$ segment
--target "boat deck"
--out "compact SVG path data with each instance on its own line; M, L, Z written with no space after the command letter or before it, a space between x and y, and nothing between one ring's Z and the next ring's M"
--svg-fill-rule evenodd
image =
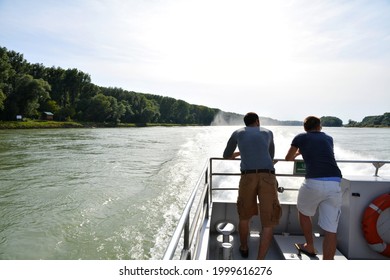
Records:
M190 196L170 242L163 257L164 260L174 259L221 260L225 259L242 260L239 250L239 237L237 228L239 221L236 204L237 182L233 184L230 176L240 176L240 173L221 171L217 172L213 167L213 161L218 160L229 162L235 162L217 158L210 158L196 184ZM362 227L362 216L373 200L390 192L390 176L378 176L378 169L389 161L341 161L337 162L350 163L364 163L373 164L375 168L375 176L344 176L341 182L342 202L340 219L337 234L337 248L335 260L388 260L389 256L370 246L365 237ZM298 212L296 204L297 188L288 187L288 183L284 182L278 189L281 195L282 216L278 224L274 228L274 236L266 258L268 260L323 260L322 247L324 232L318 225L318 211L312 218L312 229L315 236L315 247L318 253L315 257L310 257L298 251L295 247L294 243L304 243L305 241L298 217ZM262 227L259 217L250 219L249 256L246 260L256 260L260 237L259 233ZM390 244L389 234L390 230L389 217L390 213L387 208L377 219L381 221L380 227L374 228L384 241L380 244ZM294 161L294 173L277 174L280 178L303 177L300 173L295 172L297 166ZM181 251L177 250L180 243Z
M314 241L317 252L317 257L310 257L302 253L300 255L293 243L305 243L305 239L299 226L297 210L295 205L281 204L284 213L290 213L288 219L284 218L278 226L274 228L274 235L272 243L267 254L266 259L271 260L318 260L322 259L322 251L323 233L317 224L317 214L313 218L313 223ZM213 214L208 227L209 231L204 233L210 235L204 238L208 240L208 259L215 260L224 258L222 251L223 236L221 231L217 231L218 223L229 229L226 223L230 223L234 229L230 236L230 242L232 246L231 252L229 258L236 260L242 260L239 250L239 234L237 229L238 221L238 217L236 209L236 204L233 202L214 202L212 209ZM260 236L259 232L261 228L257 215L250 220L250 235L248 241L249 251L249 255L248 259L253 260L257 259L257 254ZM347 258L337 249L335 257L336 260L346 260Z
M310 257L302 253L300 255L293 243L304 243L305 241L304 237L300 235L293 236L289 235L288 236L282 235L274 235L274 237L266 258L268 260L322 260L322 246L323 236L317 237L314 240L315 246L318 252L317 257ZM258 232L252 232L248 240L249 250L249 254L248 258L242 258L239 251L239 236L237 231L232 234L231 243L233 246L231 253L230 258L234 260L256 260L257 256L258 246L260 237ZM221 236L217 233L212 233L210 237L209 256L211 260L223 259ZM347 259L338 249L335 256L335 260L345 260Z

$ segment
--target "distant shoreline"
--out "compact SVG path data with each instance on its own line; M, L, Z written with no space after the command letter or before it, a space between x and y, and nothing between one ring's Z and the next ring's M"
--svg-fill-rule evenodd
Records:
M82 122L68 121L54 121L32 120L28 120L26 121L0 121L0 130L5 129L42 129L65 128L126 128L149 127L157 127L155 126L164 127L201 126L203 125L185 124L176 124L154 123L117 123L119 124L111 123ZM390 128L386 126L350 126L346 125L341 127L349 128L353 127L360 128Z
M149 123L121 123L117 124L113 123L106 123L86 122L64 121L54 121L32 120L26 121L0 121L0 129L42 129L65 128L126 128L149 127L162 126L166 127L185 126L194 126L193 124L189 125L177 124L171 124Z

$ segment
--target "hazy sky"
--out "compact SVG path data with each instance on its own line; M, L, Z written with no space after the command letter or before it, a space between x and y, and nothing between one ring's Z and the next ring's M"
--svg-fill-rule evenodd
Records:
M91 75L92 82L100 86L119 87L128 90L167 96L226 111L244 114L249 111L256 111L259 115L282 120L301 120L308 115L327 116L338 116L345 124L350 119L361 122L362 117L390 112L390 0L349 1L345 0L284 0L126 0L0 0L0 46L23 54L25 59L32 63L41 63L47 67L76 68Z

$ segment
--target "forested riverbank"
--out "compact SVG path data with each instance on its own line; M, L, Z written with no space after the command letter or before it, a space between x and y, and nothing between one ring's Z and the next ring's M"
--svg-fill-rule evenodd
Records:
M80 127L112 127L123 126L128 127L166 125L201 125L224 124L242 124L242 115L229 112L224 112L217 108L211 108L201 105L190 104L183 100L147 93L141 93L114 87L102 87L92 83L90 75L77 69L63 69L59 67L48 67L38 63L33 64L24 59L24 55L0 46L0 128L27 128ZM351 120L344 126L351 127L390 127L390 112L380 116L367 116L360 122ZM302 120L291 120L281 121L261 116L262 125L302 125ZM342 120L332 116L321 117L324 126L343 127Z
M11 121L18 119L39 119L46 118L43 113L49 113L52 119L58 121L68 121L106 123L127 123L186 124L209 125L220 111L219 109L190 104L182 100L156 95L125 90L120 88L113 88L101 87L92 83L90 75L77 69L63 69L59 67L47 67L41 64L32 64L25 60L22 54L0 47L0 120Z
M139 127L167 126L171 127L178 126L192 126L194 125L175 124L153 123L109 123L105 122L101 123L97 122L87 122L65 121L55 121L33 120L28 120L24 121L0 121L0 129L31 129L62 128L109 128L120 127L124 128Z

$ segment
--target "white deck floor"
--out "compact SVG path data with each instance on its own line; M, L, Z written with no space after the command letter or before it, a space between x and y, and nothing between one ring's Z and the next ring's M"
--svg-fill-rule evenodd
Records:
M293 243L304 243L305 241L303 236L292 236L274 235L274 238L268 253L266 259L271 260L322 260L322 245L323 237L315 237L315 246L318 253L316 257L310 257L302 253L300 255ZM246 259L241 257L239 250L239 237L237 232L232 235L233 239L232 242L233 246L231 258L235 260L256 260L259 240L259 235L255 233L252 233L248 240L249 250L249 257ZM217 235L213 235L210 240L209 257L211 259L222 259L222 255L220 247L222 245L217 240ZM335 260L347 260L337 249L335 257Z
M303 253L299 254L293 243L305 243L305 240L303 236L289 236L277 235L274 236L275 240L283 255L286 260L322 260L322 247L323 237L317 237L314 239L315 247L318 253L316 257L310 257ZM344 256L336 249L335 260L346 260L345 256Z

